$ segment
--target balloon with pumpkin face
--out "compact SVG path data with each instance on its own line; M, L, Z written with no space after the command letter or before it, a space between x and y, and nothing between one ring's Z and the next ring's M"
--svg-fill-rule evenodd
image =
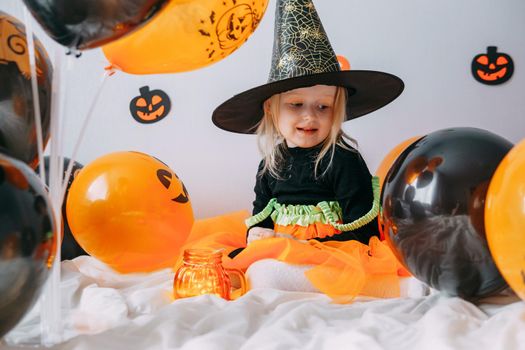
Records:
M113 66L129 73L138 74L148 74L171 73L188 71L200 68L222 60L242 45L256 29L266 10L269 0L186 0L184 1L169 1L156 18L138 31L111 43L103 47L104 54Z
M130 103L130 111L133 118L140 123L148 124L157 122L166 117L170 110L171 106L171 102L168 95L162 90L150 90L149 86L144 86L139 89L140 95L133 98Z
M496 85L504 83L510 79L514 70L513 59L506 53L497 52L497 47L493 46L489 46L487 49L487 53L479 54L473 58L471 66L472 73L475 79L479 82L488 85Z
M170 168L154 157L138 152L117 152L100 157L83 168L71 186L67 203L67 215L72 234L84 250L121 273L146 272L174 266L180 249L186 240L194 220L191 202L184 184Z

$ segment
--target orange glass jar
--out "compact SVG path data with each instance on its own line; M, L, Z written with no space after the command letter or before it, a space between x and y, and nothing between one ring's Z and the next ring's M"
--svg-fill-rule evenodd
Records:
M229 274L237 274L240 282L240 292L242 296L246 291L246 280L244 274L239 270L224 268L222 264L222 250L196 249L188 249L184 251L183 262L176 272L174 279L174 296L176 299L208 294L213 294L221 297L227 300L232 300L232 286Z

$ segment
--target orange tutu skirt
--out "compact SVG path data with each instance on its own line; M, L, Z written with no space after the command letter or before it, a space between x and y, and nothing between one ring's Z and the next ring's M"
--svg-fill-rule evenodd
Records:
M387 298L399 296L399 277L410 275L406 269L398 262L388 245L373 236L368 245L356 241L340 241L319 242L315 240L304 242L289 238L269 238L253 242L246 247L246 227L243 222L250 214L245 211L240 211L217 217L195 221L192 231L183 249L194 248L224 249L223 265L228 268L235 268L245 271L254 262L264 259L274 259L291 264L314 266L305 273L309 281L318 289L332 298L337 303L348 303L358 295ZM246 248L233 259L227 256L230 252L241 247Z

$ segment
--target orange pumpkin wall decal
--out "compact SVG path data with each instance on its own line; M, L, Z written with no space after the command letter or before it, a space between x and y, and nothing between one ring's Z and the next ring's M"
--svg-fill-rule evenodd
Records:
M140 123L149 124L157 122L167 116L171 107L171 102L168 95L162 90L150 90L149 86L144 86L139 89L140 95L133 98L130 103L130 111L133 118Z
M479 82L488 85L496 85L504 83L510 79L514 70L514 66L512 58L506 53L497 52L497 46L489 46L487 49L487 53L480 54L474 57L471 66L473 77Z

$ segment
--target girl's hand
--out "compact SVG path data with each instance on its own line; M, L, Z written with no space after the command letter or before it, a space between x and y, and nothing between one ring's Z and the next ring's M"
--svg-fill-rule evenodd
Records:
M266 228L258 227L254 227L249 230L247 240L247 244L249 244L254 241L267 238L275 237L275 233L273 230Z

